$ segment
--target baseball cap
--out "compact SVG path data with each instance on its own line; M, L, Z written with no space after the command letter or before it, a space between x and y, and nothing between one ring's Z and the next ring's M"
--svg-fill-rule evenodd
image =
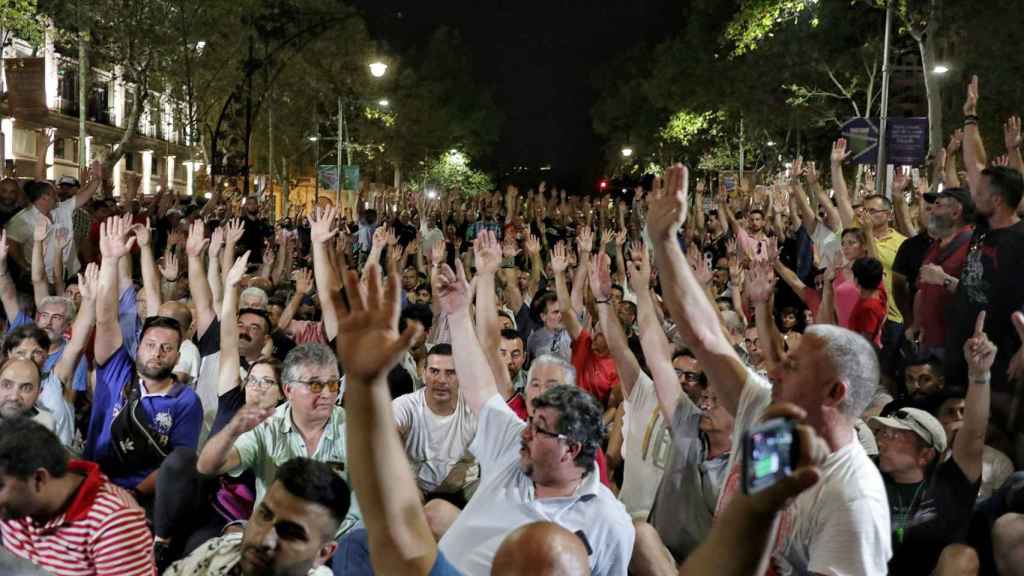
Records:
M942 198L951 198L960 203L964 210L964 214L974 214L975 207L969 191L961 187L948 187L939 192L928 192L923 195L924 199L929 203L933 203Z
M921 409L906 407L896 411L888 417L874 417L869 421L883 426L900 430L908 430L914 432L929 446L936 449L940 453L944 452L947 445L947 439L944 428L936 418L927 412Z
M62 176L58 181L58 186L69 186L76 187L81 186L79 182L76 178L69 176Z

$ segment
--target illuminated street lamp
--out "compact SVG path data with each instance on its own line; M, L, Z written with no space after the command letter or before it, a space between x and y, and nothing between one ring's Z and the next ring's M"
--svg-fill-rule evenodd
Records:
M945 65L941 64L936 64L933 69L932 72L937 75L943 75L949 72L949 67Z
M378 101L378 105L382 107L388 107L390 103L388 99L382 99Z
M388 65L380 61L376 61L368 65L370 70L370 71L373 76L378 78L384 76L388 68Z
M627 146L627 147L622 148L621 153L623 157L628 158L632 156L633 154L633 150L632 148Z

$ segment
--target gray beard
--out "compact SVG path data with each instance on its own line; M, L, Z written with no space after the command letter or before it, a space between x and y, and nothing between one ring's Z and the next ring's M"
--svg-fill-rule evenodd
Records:
M935 238L945 238L951 235L955 230L955 225L951 218L944 218L931 215L929 215L927 225L928 233Z

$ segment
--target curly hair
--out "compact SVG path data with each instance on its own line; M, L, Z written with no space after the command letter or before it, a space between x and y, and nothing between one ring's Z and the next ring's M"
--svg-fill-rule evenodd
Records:
M532 401L534 409L549 408L556 410L559 414L557 432L580 444L581 448L574 461L576 465L582 468L588 473L593 470L596 453L606 437L606 429L602 418L603 414L600 407L592 396L575 386L559 385L549 389Z

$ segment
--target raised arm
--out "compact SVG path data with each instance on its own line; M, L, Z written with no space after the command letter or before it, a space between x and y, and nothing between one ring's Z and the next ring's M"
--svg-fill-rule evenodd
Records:
M963 107L964 121L963 156L969 188L977 191L980 180L981 172L987 164L987 157L977 122L977 105L979 97L979 85L977 76L973 76L967 90L967 95Z
M574 342L583 330L574 310L566 283L565 273L568 266L568 257L566 248L563 242L559 241L554 247L551 260L553 273L555 277L556 293L560 308L563 322Z
M505 400L510 398L514 392L508 370L499 353L500 339L500 326L498 318L495 285L495 275L501 262L501 249L494 233L489 230L484 230L478 235L473 244L475 262L477 273L475 278L476 304L475 308L476 322L476 333L493 375L499 392Z
M997 350L984 331L986 312L982 311L977 317L974 335L966 341L963 350L968 368L968 386L965 401L964 422L953 443L952 456L970 482L976 482L981 478L983 454L990 410L990 391L991 369ZM1018 311L1015 316L1021 315Z
M892 188L892 201L894 208L896 227L900 233L909 238L917 235L917 231L910 214L910 210L906 200L905 192L907 187L910 182L908 175L901 172L897 169L893 179Z
M771 301L775 283L774 274L771 267L765 262L756 262L749 270L746 279L746 292L755 308L756 328L761 347L766 353L766 358L770 367L776 366L781 362L784 351L784 342L772 315L771 308Z
M244 221L239 218L236 218L229 221L224 231L224 251L222 257L221 269L226 273L227 268L235 261L237 243L243 237L245 228ZM224 279L218 276L217 280L222 281Z
M628 265L630 286L637 298L637 311L640 341L646 363L654 383L659 409L666 422L671 422L673 414L682 394L672 362L672 349L656 311L655 303L652 297L650 287L651 268L646 247L637 241L631 248L631 260Z
M502 280L504 284L504 295L507 303L514 313L517 313L521 308L524 302L522 293L518 285L518 268L514 265L515 257L519 252L515 239L510 234L504 241L502 245L502 258L503 260L500 272Z
M75 207L81 207L88 203L99 188L103 180L103 174L102 165L98 160L94 160L91 164L88 171L86 180L79 190L75 197Z
M0 232L0 301L2 304L9 323L13 322L17 315L20 309L18 302L16 289L12 279L8 272L7 261L9 250L6 229Z
M652 193L647 223L650 236L655 247L655 260L662 278L665 302L678 327L680 336L703 367L725 408L732 414L736 413L740 397L747 378L747 371L718 323L714 305L708 299L694 276L676 239L686 215L688 170L679 163L667 170L664 180L666 191L656 190Z
M847 150L847 143L845 138L840 138L834 142L830 157L830 164L831 179L841 223L844 229L852 226L855 216L843 172L842 164L850 154Z
M73 324L71 337L60 358L54 366L51 372L58 378L64 387L66 397L73 397L74 391L71 385L75 369L79 359L89 340L96 317L96 301L100 276L100 268L94 263L90 263L79 277L79 287L82 297L80 306Z
M222 227L217 227L211 234L210 242L208 250L207 267L207 279L211 292L212 306L215 312L221 310L224 290L224 279L222 275L222 248L224 241L224 231Z
M42 215L37 221L34 228L31 270L31 277L35 304L37 308L41 305L42 301L49 296L49 286L45 270L45 248L50 226L50 220Z
M160 287L160 279L152 250L150 222L148 218L145 224L136 224L132 226L140 251L140 262L143 285L143 291L146 301L147 317L156 315L162 302Z
M100 272L100 283L96 298L96 332L94 348L95 359L98 365L104 365L109 359L122 345L123 338L118 319L118 304L119 300L118 287L119 261L129 253L135 242L135 237L129 238L131 226L131 215L124 217L110 217L100 226L100 249L102 257Z
M358 275L347 270L343 273L350 305L346 307L336 296L338 334L337 347L339 359L345 367L348 385L346 390L347 426L346 443L352 489L359 493L359 503L368 533L370 559L376 574L397 574L423 576L429 574L437 556L437 546L426 520L418 490L396 427L386 376L410 346L418 328L413 324L402 334L398 334L400 300L399 275L392 265L383 287L378 266L371 264L368 290L365 298L360 294ZM460 375L463 393L471 384ZM460 349L457 360L466 349Z
M337 212L335 208L330 207L323 210L317 209L306 219L310 226L310 234L313 253L313 271L315 284L322 309L325 334L328 340L336 338L338 332L337 317L337 312L331 295L339 291L341 287L334 269L328 249L328 244L334 236L338 234L338 229L334 227Z
M238 313L238 284L245 273L248 262L249 251L239 257L229 270L225 282L225 291L220 318L220 356L217 393L220 397L239 385L240 365L239 338L237 317Z
M1009 166L1020 172L1024 173L1024 158L1022 158L1020 147L1022 142L1021 131L1021 121L1019 116L1013 114L1004 125L1004 141L1006 148L1009 161Z
M589 275L590 287L595 298L600 325L604 334L619 377L624 398L628 398L641 370L640 365L631 349L617 313L610 299L612 281L610 271L610 257L602 250L595 258Z
M446 264L442 264L432 278L435 284L434 293L439 301L442 311L448 315L452 347L460 352L454 355L456 372L460 383L460 391L472 411L477 414L488 400L499 393L496 381L485 354L475 333L469 312L470 290L461 261L456 260L456 269L454 273Z
M215 319L216 313L213 307L212 293L206 275L203 259L203 252L211 240L205 238L205 226L203 220L197 219L191 225L186 245L186 250L188 257L188 280L190 292L196 308L196 331L197 337L203 335Z

